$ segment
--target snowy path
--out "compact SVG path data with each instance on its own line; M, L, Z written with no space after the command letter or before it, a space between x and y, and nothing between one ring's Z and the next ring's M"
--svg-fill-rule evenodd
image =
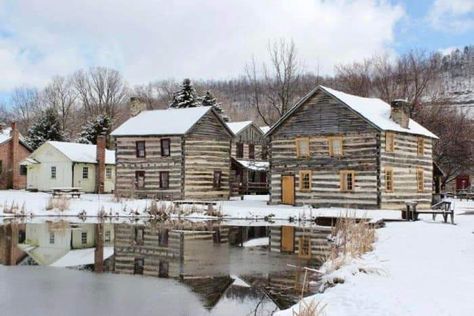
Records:
M384 273L380 275L372 274L359 274L315 297L327 304L325 309L326 315L474 315L474 303L472 299L474 291L474 214L468 215L457 214L455 218L457 225L444 224L439 217L437 222L432 222L429 215L420 222L402 223L389 223L386 228L378 229L378 238L375 251L366 257L368 262L375 260L383 267ZM467 208L474 207L474 203L463 203L457 202L458 214ZM288 310L277 315L293 315Z

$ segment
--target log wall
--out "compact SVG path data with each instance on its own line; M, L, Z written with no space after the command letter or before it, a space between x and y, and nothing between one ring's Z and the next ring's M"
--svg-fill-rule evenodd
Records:
M433 182L432 139L424 137L424 152L423 156L417 156L417 144L418 136L409 134L399 133L394 134L394 152L387 152L385 144L385 132L381 137L382 144L381 149L381 200L382 202L381 207L384 209L404 209L406 201L418 201L418 208L429 208L431 205ZM384 174L389 167L393 172L393 192L387 192ZM418 168L422 168L424 175L424 192L418 192L417 187L417 177L416 172Z
M183 149L183 141L181 136L164 136L134 137L116 137L116 193L120 196L124 196L149 197L163 199L182 199L182 189L181 185L183 176L182 170L183 158L182 147ZM145 188L135 189L135 171L145 171ZM169 171L169 189L160 189L160 171ZM161 139L170 139L170 157L165 157L161 156ZM146 157L142 158L136 157L136 141L145 141Z

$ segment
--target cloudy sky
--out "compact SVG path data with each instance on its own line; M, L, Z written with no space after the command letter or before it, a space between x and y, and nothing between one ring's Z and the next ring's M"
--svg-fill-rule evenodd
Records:
M98 65L112 67L121 71L130 85L161 79L174 78L180 80L184 77L207 79L231 78L242 74L245 64L254 56L259 60L265 60L268 42L282 38L293 40L305 67L310 71L319 68L321 74L330 74L335 64L349 62L382 53L398 54L413 48L440 50L474 44L474 0L352 0L112 0L0 0L0 100L6 100L15 86L43 87L53 75L68 74L80 68Z

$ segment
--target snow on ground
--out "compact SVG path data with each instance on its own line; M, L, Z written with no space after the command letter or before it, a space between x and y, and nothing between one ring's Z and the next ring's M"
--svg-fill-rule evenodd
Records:
M70 200L69 209L62 212L58 210L45 210L51 195L50 193L8 190L0 192L0 216L4 213L4 209L10 207L14 202L20 210L24 206L27 215L31 213L36 216L75 216L84 211L90 216L96 216L102 208L113 215L128 216L132 210L142 214L146 207L150 206L151 200L143 199L122 199L118 201L110 194L99 195L95 194L82 194L80 199L74 198ZM226 220L244 219L249 220L261 220L266 219L276 221L280 220L288 221L291 217L295 219L310 219L316 216L336 216L348 214L356 217L369 218L373 220L386 219L399 219L401 215L400 211L347 209L343 208L328 208L314 209L307 207L296 207L284 205L267 205L268 195L245 196L243 200L236 198L218 203L218 207L222 212ZM203 214L207 208L203 207L185 216L186 218L209 219L214 218Z
M385 228L377 230L378 237L374 251L366 255L359 262L355 261L342 268L341 274L346 280L344 284L338 284L322 293L309 298L326 304L324 311L326 316L339 315L474 315L474 304L472 300L474 289L474 202L456 202L456 225L444 224L439 216L436 222L431 221L431 216L423 216L423 220L416 222L387 223ZM376 269L376 273L356 273L363 266ZM291 309L276 314L280 316L293 315Z
M267 237L263 237L261 238L257 238L249 240L243 243L243 247L254 247L265 246L269 246L269 238Z

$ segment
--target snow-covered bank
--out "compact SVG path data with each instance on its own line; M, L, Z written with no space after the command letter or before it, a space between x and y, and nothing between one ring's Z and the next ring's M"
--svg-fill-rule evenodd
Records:
M13 203L20 209L24 209L26 213L36 216L75 216L84 211L89 216L97 216L101 209L113 216L129 216L131 212L146 216L145 208L150 206L152 200L142 199L116 199L110 194L99 195L95 194L83 194L80 199L70 199L69 207L66 211L52 210L45 210L51 195L47 193L9 190L0 192L0 215L7 215L4 209L9 209ZM348 214L355 217L366 217L375 221L382 219L400 219L400 211L347 209L343 208L329 208L313 209L306 207L297 207L282 205L267 205L268 195L259 196L245 196L243 200L236 198L226 201L219 202L217 208L221 210L224 218L228 220L241 219L252 220L287 221L291 218L298 220L307 220L319 216L336 216ZM194 209L182 217L188 218L209 219L216 218L205 215L206 207L194 208Z
M471 300L474 291L474 215L462 214L466 211L472 211L474 202L456 202L456 225L444 224L439 217L437 222L431 221L431 216L425 216L422 221L405 223L388 223L384 229L377 230L378 236L374 251L364 256L362 260L350 264L342 268L341 274L345 278L345 282L307 299L319 301L326 305L324 312L327 316L336 315L474 315L474 305ZM371 269L376 268L376 273L359 273L359 268L364 266ZM276 314L280 316L293 315L291 309Z

